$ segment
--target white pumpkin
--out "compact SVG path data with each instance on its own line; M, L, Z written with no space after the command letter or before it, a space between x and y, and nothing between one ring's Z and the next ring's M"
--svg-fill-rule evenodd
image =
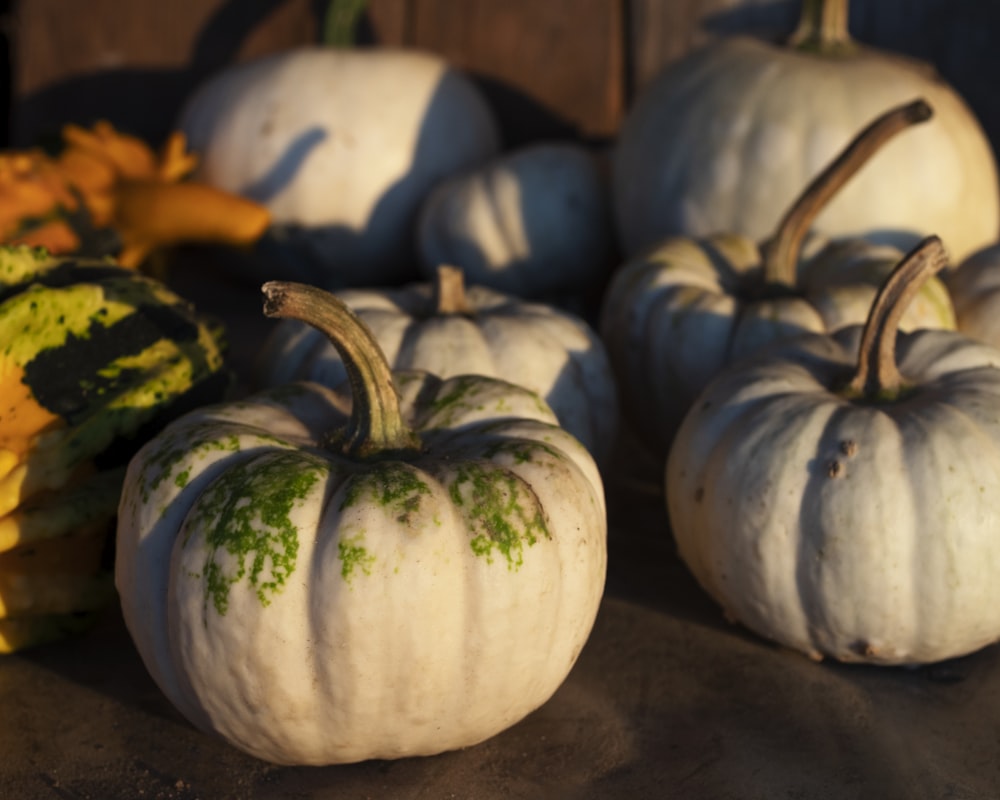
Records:
M413 237L419 205L433 186L444 178L485 161L499 151L499 131L491 109L473 82L435 54L403 49L302 47L226 68L199 87L182 110L178 125L199 157L198 179L261 203L271 212L275 232L267 241L292 250L278 265L282 274L276 276L274 263L261 264L254 278L289 277L327 287L378 284L416 277Z
M461 269L439 267L434 282L416 283L394 289L348 289L336 293L371 330L394 370L424 369L440 377L474 374L500 378L528 388L543 397L563 427L581 441L601 463L610 455L617 431L619 411L615 378L602 341L583 319L548 304L528 301L481 286L465 286ZM276 386L295 380L316 381L334 389L343 385L348 375L335 346L322 332L297 320L281 320L267 338L257 360L256 380L258 387Z
M1000 243L993 243L971 255L944 276L955 309L958 329L969 336L1000 348Z
M152 439L131 461L120 505L115 574L126 623L144 663L163 692L191 722L259 758L282 764L326 764L430 754L475 744L517 722L548 699L570 672L591 630L603 590L606 561L606 512L600 476L588 452L559 426L539 396L502 381L472 376L442 381L423 372L391 375L377 345L341 303L301 285L266 284L268 313L315 321L336 337L350 368L353 398L311 383L291 384L237 402L195 410Z
M599 329L617 375L624 410L653 456L665 456L674 432L697 395L719 371L773 341L808 332L829 332L864 321L878 288L902 255L896 248L859 239L828 241L819 236L807 237L808 226L825 202L889 139L925 117L920 101L889 110L872 123L803 191L771 238L760 244L743 235L722 233L704 237L672 237L625 263L613 276L603 300ZM908 308L902 324L905 330L922 327L955 328L955 317L947 290L937 277L925 282L916 301Z
M910 254L884 287L863 330L857 325L831 336L810 335L787 341L721 373L697 399L672 445L664 477L670 525L682 558L704 589L725 609L727 616L761 635L814 657L881 664L927 663L964 655L1000 639L1000 457L1000 351L952 331L920 331L896 336L899 317L922 279L945 263L940 241L933 237Z
M781 45L741 36L723 38L669 65L641 91L622 126L613 155L613 203L621 244L629 256L670 235L707 236L723 230L759 239L770 233L794 196L867 121L886 108L923 96L935 110L934 120L891 143L817 218L816 231L831 237L862 236L907 249L926 234L939 234L956 260L997 239L1000 228L1000 192L992 148L982 128L962 98L927 66L852 42L847 31L847 0L804 2L803 22L792 43Z
M530 145L499 155L489 163L442 182L429 194L422 207L418 224L418 249L424 276L430 278L440 264L450 264L463 269L467 281L526 298L551 300L600 290L612 266L614 236L607 186L594 152L573 142L547 142Z

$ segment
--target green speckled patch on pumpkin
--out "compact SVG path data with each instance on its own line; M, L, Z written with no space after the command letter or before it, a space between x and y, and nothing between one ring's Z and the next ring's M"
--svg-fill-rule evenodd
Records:
M437 396L430 405L433 415L442 417L445 424L455 417L472 409L477 409L481 407L475 400L479 379L471 377L460 377L448 381L449 391L445 394Z
M316 485L325 482L329 475L329 464L317 456L291 451L269 453L259 458L235 465L224 471L201 496L189 523L204 533L207 555L200 577L205 581L205 604L210 603L221 616L227 613L231 588L242 582L247 583L263 607L269 606L273 596L280 592L295 569L299 546L299 532L290 518L294 509L305 503Z
M363 545L363 535L359 534L354 536L343 538L338 544L338 558L341 563L341 574L345 581L350 583L355 574L355 570L359 570L366 575L370 575L372 565L375 561L375 557L369 553Z
M187 468L175 475L174 482L177 487L182 489L187 486L191 475L190 468Z
M431 494L431 489L415 467L400 461L374 462L370 467L352 475L345 488L340 510L345 510L361 502L374 503L385 510L388 515L401 525L409 525L413 514L419 510L422 497Z
M541 456L557 460L564 460L564 458L556 448L547 443L547 440L510 439L502 439L495 444L487 447L483 452L486 458L492 460L497 456L503 454L510 456L515 464L532 463L539 461Z
M525 548L535 545L540 538L551 538L546 519L537 497L528 484L514 473L487 461L471 461L458 466L448 486L450 497L465 521L472 535L470 546L475 554L492 563L497 554L506 561L509 570L517 570L523 563Z
M434 427L449 427L471 412L479 412L488 411L498 416L517 414L517 405L511 401L514 396L530 398L538 411L544 414L551 414L551 409L538 394L516 386L500 379L491 379L480 376L458 376L447 381L447 392L435 398L429 406Z
M420 503L422 496L431 494L431 487L421 478L419 470L401 461L374 462L370 467L353 475L344 490L344 498L340 505L340 511L350 508L360 502L374 503L385 509L386 514L402 525L408 525L413 514L420 509Z
M224 452L236 453L243 449L265 446L291 450L292 445L278 437L256 430L215 420L207 420L196 424L186 425L163 432L156 441L157 447L147 450L140 479L141 493L143 503L149 503L153 492L167 481L172 481L180 488L185 487L190 477L192 467L213 453Z

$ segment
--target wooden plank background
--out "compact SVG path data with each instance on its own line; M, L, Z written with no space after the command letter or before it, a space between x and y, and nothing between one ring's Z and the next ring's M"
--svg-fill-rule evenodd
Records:
M773 39L788 33L795 24L797 3L776 0L369 0L361 41L423 47L443 54L478 78L497 111L508 145L565 135L592 141L614 136L632 98L659 69L715 37L745 32ZM9 141L18 146L47 140L67 121L90 122L101 117L155 141L167 132L184 97L204 78L227 63L318 39L325 0L62 0L13 0L0 6L10 40L11 103ZM854 0L851 5L852 32L863 42L926 59L969 100L996 145L1000 140L1000 95L993 86L1000 62L994 39L1000 28L1000 2L979 0Z

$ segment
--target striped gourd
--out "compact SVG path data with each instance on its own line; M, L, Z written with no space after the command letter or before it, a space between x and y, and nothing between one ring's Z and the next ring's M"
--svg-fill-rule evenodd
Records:
M227 384L219 333L198 316L192 306L157 281L105 261L50 257L44 250L4 246L0 250L0 652L13 650L78 629L88 612L100 608L111 593L104 553L108 529L117 509L125 463L137 447L168 420L201 403L221 399Z

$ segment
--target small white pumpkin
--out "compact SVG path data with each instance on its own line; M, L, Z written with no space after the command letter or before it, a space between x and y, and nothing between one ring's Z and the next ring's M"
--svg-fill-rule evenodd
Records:
M994 243L971 255L945 276L945 281L955 309L958 329L969 336L1000 348L1000 243Z
M810 224L826 201L894 135L928 118L929 107L918 101L887 111L857 135L854 141L810 184L786 214L773 237L761 244L743 235L721 233L701 238L672 237L626 263L613 276L603 300L599 329L616 372L624 410L654 457L664 456L678 425L696 396L720 370L770 342L804 332L826 332L864 321L878 288L903 253L895 248L858 239L827 242L816 236L802 248ZM955 317L946 288L936 277L925 284L903 320L904 329L919 327L955 328Z
M473 82L437 55L409 49L302 47L228 67L198 88L182 110L178 125L199 157L197 177L206 183L259 202L270 210L274 230L263 246L279 245L292 251L278 262L283 276L330 288L388 283L416 276L413 236L420 202L437 182L487 160L499 151L499 131L491 109ZM252 271L251 277L274 276L273 262Z
M265 284L267 313L309 319L335 337L349 368L352 397L310 383L290 384L239 402L200 409L182 418L148 443L129 464L119 511L115 572L124 618L142 659L162 691L191 722L259 758L282 764L327 764L431 754L475 744L505 729L548 700L571 670L591 630L603 590L606 562L606 509L600 476L588 452L561 427L539 396L501 381L474 376L441 380L424 373L396 374L395 382L377 344L347 307L317 289L283 282Z
M897 336L899 318L921 281L944 264L941 241L932 236L905 259L880 292L866 325L844 329L833 336L809 335L785 342L721 373L698 398L672 445L664 478L670 525L681 556L703 588L736 620L760 635L815 657L880 664L927 663L964 655L1000 639L1000 458L1000 351L955 332L924 330Z
M922 96L936 109L935 120L894 142L817 218L816 231L831 237L858 236L883 241L906 250L926 234L939 234L956 260L996 240L1000 231L1000 191L995 160L989 140L963 98L926 65L859 45L847 33L847 0L804 0L802 23L787 46L743 36L724 37L668 66L643 89L622 125L612 160L614 211L623 249L628 257L670 235L707 236L722 230L758 239L768 236L793 197L861 126L884 109Z
M440 183L422 205L418 227L418 251L425 277L430 278L440 264L452 264L462 269L468 282L527 298L555 301L562 297L599 291L612 267L614 237L607 186L594 152L574 142L547 142L530 145L502 154L489 163Z
M610 453L616 436L619 412L615 379L601 338L579 317L544 303L532 302L481 286L465 286L462 270L442 265L433 282L416 283L394 289L344 289L336 294L371 330L394 370L421 369L442 377L471 374L495 377L526 387L544 398L562 425L603 462ZM320 331L297 320L281 320L267 338L257 360L257 387L277 386L294 380L312 380L333 388L342 387L347 377L344 364L331 340Z

